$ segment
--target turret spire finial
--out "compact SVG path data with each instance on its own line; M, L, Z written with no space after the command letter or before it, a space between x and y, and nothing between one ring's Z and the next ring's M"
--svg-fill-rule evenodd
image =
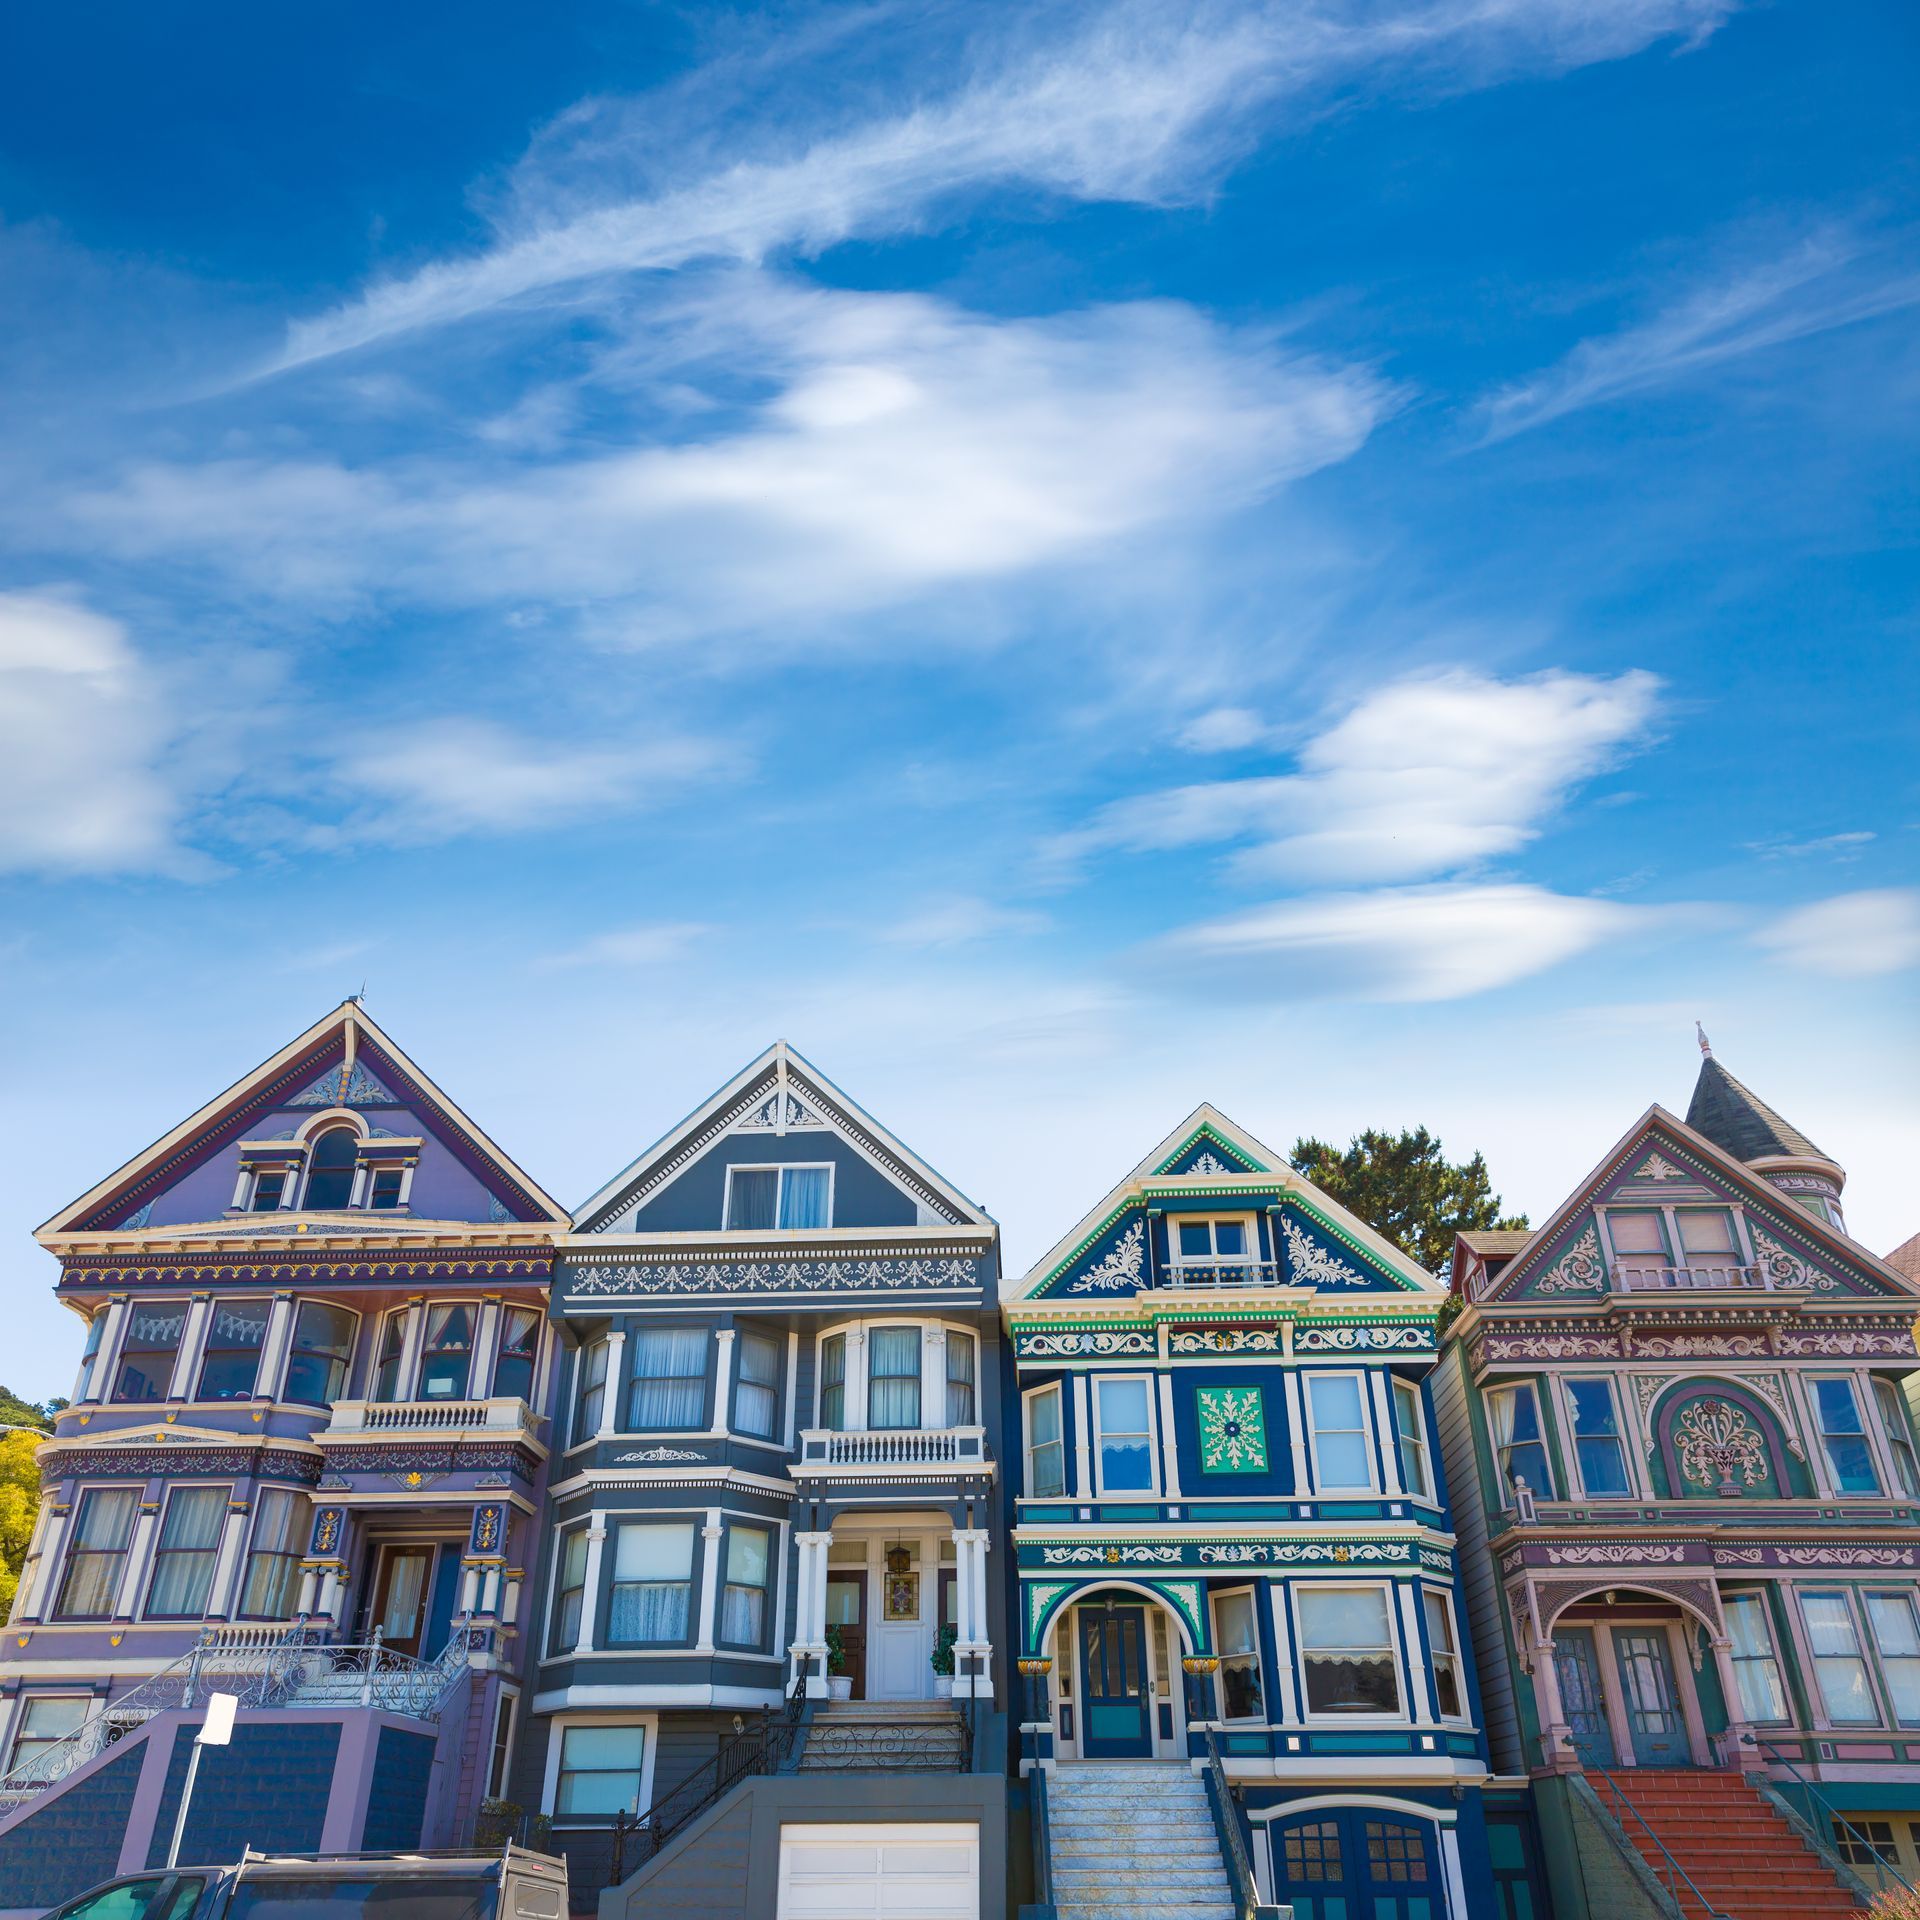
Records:
M1703 1057L1712 1057L1712 1048L1709 1040L1700 1021L1696 1019L1696 1032L1699 1048Z

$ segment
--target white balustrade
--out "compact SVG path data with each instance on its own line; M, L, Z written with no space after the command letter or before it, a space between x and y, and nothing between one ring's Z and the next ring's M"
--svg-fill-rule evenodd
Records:
M800 1436L801 1456L794 1469L796 1473L851 1475L919 1469L931 1472L974 1471L987 1467L984 1426L966 1426L943 1429L803 1430Z
M402 1402L337 1401L333 1406L329 1426L318 1436L323 1440L340 1435L441 1433L471 1431L518 1433L535 1429L539 1417L517 1397L476 1400L434 1400Z
M1761 1267L1721 1262L1674 1266L1616 1264L1612 1270L1613 1290L1621 1292L1727 1289L1770 1289L1771 1279Z

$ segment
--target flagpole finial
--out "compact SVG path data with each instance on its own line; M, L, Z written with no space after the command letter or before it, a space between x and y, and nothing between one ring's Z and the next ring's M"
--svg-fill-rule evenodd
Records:
M1701 1023L1696 1019L1696 1032L1699 1048L1703 1057L1712 1058L1712 1047Z

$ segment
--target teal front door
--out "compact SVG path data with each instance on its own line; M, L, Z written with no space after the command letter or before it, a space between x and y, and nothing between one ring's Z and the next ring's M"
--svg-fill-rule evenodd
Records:
M1662 1629L1652 1628L1615 1629L1613 1640L1636 1766L1683 1767L1692 1764L1691 1748L1679 1703L1668 1637Z
M1613 1767L1617 1759L1601 1690L1600 1671L1594 1634L1589 1627L1560 1627L1554 1637L1555 1670L1565 1721L1571 1733L1575 1751L1583 1767Z
M1087 1758L1150 1758L1152 1753L1144 1610L1137 1606L1082 1606L1078 1611L1078 1634L1081 1658L1084 1724L1081 1730L1081 1752Z
M1320 1809L1294 1820L1276 1819L1270 1827L1276 1903L1292 1906L1294 1920L1444 1920L1446 1909L1431 1825L1363 1807Z

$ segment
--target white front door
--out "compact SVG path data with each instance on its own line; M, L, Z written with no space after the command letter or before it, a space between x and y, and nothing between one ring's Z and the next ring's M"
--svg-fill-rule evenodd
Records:
M970 1824L866 1824L850 1825L782 1824L777 1920L975 1920L979 1912L978 1830Z
M930 1573L926 1541L896 1539L880 1543L877 1550L868 1698L888 1700L916 1700L931 1697L934 1591L938 1576ZM890 1551L905 1558L905 1564L896 1570L887 1564Z

